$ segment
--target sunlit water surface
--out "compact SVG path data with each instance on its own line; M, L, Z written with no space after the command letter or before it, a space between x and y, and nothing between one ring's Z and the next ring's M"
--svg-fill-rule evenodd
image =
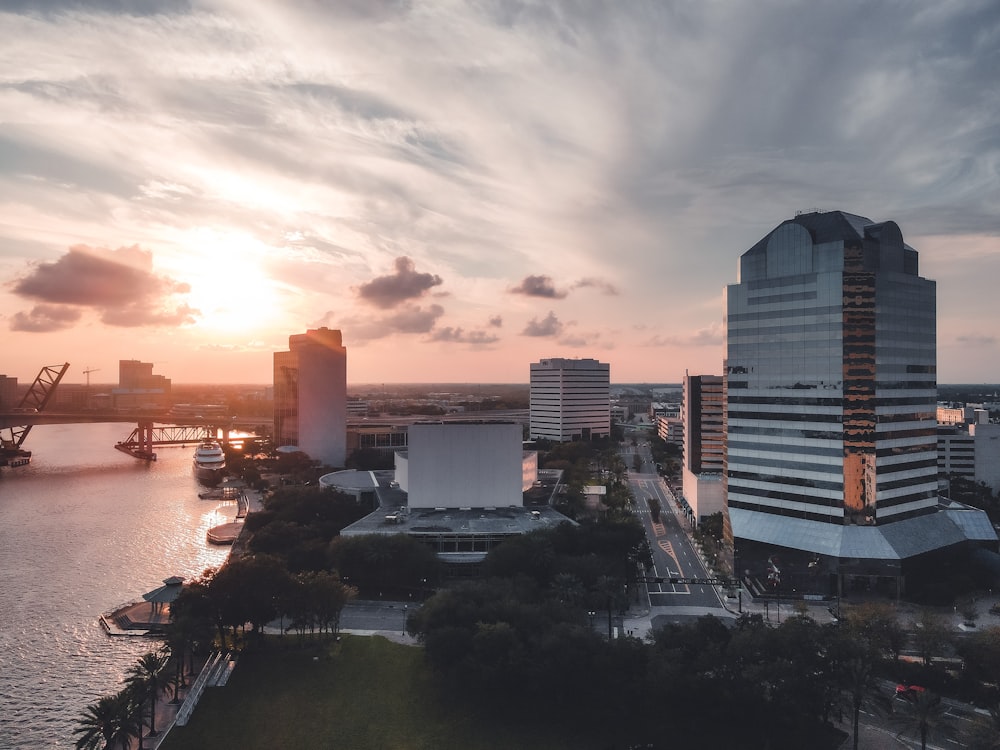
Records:
M109 637L99 624L98 616L155 588L169 575L192 577L223 562L229 549L208 545L204 534L212 526L231 520L235 509L197 498L201 489L190 471L194 446L158 449L158 461L146 464L113 449L114 443L125 438L132 427L124 424L35 426L24 444L34 453L29 466L0 469L0 748L72 748L77 719L87 704L120 689L127 668L159 642L147 638Z

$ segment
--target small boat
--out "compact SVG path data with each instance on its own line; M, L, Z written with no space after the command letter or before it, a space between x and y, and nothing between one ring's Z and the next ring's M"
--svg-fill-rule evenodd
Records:
M212 441L204 441L196 448L193 460L193 470L196 477L205 484L217 484L222 478L225 472L225 455L219 443Z

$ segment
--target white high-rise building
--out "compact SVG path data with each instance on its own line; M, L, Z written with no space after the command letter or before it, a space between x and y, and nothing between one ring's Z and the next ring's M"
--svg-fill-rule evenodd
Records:
M593 359L549 358L530 365L530 437L559 441L586 440L610 435L610 365Z
M346 349L342 344L341 331L322 327L289 337L289 352L274 352L274 391L275 395L274 418L275 440L277 445L295 445L311 458L333 467L343 467L346 460Z

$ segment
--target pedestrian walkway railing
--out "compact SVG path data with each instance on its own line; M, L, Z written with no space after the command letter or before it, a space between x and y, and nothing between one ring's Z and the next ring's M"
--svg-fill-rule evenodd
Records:
M234 663L228 653L214 652L209 658L190 689L176 715L175 723L180 726L186 725L205 688L210 685L217 685L221 675L231 670L230 662Z

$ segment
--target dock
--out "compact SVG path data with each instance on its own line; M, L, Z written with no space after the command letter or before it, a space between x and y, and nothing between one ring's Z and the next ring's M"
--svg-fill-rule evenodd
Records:
M233 522L222 524L211 528L207 531L206 536L208 542L217 545L230 545L234 543L238 537L243 527L242 522Z
M122 605L100 616L99 620L102 626L109 635L116 636L161 636L164 628L169 622L170 618L169 606L155 606L152 602L140 601Z

